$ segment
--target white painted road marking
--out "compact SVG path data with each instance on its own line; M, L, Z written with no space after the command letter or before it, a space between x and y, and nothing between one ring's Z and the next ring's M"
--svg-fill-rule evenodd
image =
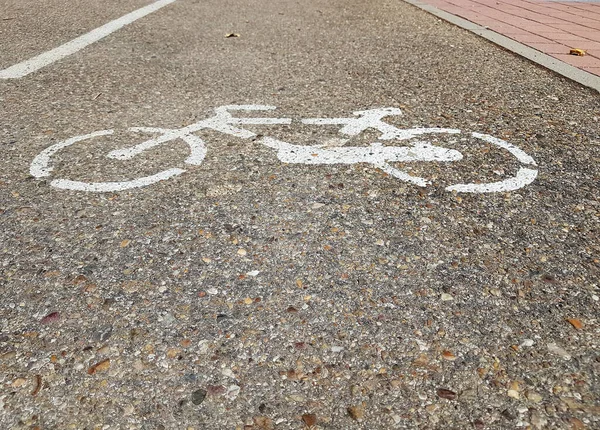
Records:
M159 0L123 16L91 31L56 48L46 52L0 71L0 79L17 79L28 75L40 69L79 51L89 45L96 42L127 25L176 1L177 0Z
M257 141L265 146L276 150L278 159L284 163L314 165L367 163L400 180L424 187L432 183L426 179L413 176L388 164L394 162L450 162L462 160L463 154L457 150L440 147L425 140L414 141L407 146L386 146L379 142L363 147L315 145L297 145L269 137L265 137ZM274 110L275 106L255 105L228 105L216 108L214 116L179 129L170 129L147 127L131 127L129 131L140 133L154 133L159 135L134 146L108 152L107 158L128 160L151 148L180 139L189 145L190 153L184 163L200 166L205 157L206 149L204 142L193 133L208 129L240 138L249 139L257 137L254 132L238 127L245 124L268 125L289 125L292 121L288 118L235 118L229 111L265 111ZM354 112L358 118L315 118L301 120L305 124L341 126L339 132L346 135L355 136L368 129L379 130L381 140L405 140L430 134L460 134L461 130L441 128L422 128L400 129L381 120L386 116L403 114L398 108L380 108ZM472 137L507 151L526 167L520 167L516 175L497 182L487 183L455 184L445 187L447 191L474 193L506 192L519 189L533 182L538 173L534 159L519 148L501 139L489 135L473 132ZM99 192L118 191L145 186L183 174L185 169L171 168L150 176L118 182L84 182L65 179L55 179L50 183L54 187L79 191ZM51 160L56 153L78 142L112 134L114 130L105 130L74 137L46 148L32 161L30 172L35 178L49 177L52 171Z
M178 168L170 168L153 175L126 181L90 183L65 179L55 179L50 184L56 188L80 191L103 192L112 192L147 186L163 180L166 180L186 172L186 170ZM136 154L165 142L180 138L186 142L190 148L190 154L184 162L194 165L200 165L206 154L206 148L202 139L192 134L175 134L176 130L153 128L133 127L128 130L135 132L163 133L161 137L147 141L133 148L144 147ZM51 158L57 152L78 142L104 136L112 135L114 130L104 130L75 137L48 147L33 159L30 169L31 175L38 178L49 177L53 169L50 164Z

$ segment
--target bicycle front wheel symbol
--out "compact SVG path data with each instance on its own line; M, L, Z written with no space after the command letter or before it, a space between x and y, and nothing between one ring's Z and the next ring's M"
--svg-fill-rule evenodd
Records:
M143 152L160 144L180 138L190 147L190 155L186 158L185 163L193 165L201 164L206 154L206 148L203 141L198 137L192 134L177 134L168 129L148 128L130 128L129 131L136 133L162 133L157 137L147 140L140 144L105 154L106 158L119 159L132 159ZM62 178L53 179L50 184L54 187L67 190L94 192L113 192L136 188L143 187L178 176L186 172L186 170L178 167L172 167L160 171L156 173L122 181L93 182ZM84 142L99 138L114 135L114 130L108 129L74 137L50 146L36 156L31 165L30 172L32 176L42 179L50 176L54 169L54 158L60 152L80 142Z

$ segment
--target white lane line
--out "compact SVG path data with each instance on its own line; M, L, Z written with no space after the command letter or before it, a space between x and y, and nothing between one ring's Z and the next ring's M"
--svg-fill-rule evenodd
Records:
M79 51L89 45L96 42L127 25L176 1L177 0L158 0L158 1L136 10L91 31L58 47L0 71L0 79L17 79L28 75L40 69Z

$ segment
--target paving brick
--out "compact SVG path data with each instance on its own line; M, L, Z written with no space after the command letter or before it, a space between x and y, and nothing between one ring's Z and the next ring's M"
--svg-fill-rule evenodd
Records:
M542 0L424 0L436 7L490 29L552 56L574 66L591 70L597 75L600 68L600 3L566 2L558 2ZM588 55L581 57L569 55L570 48L578 48L586 50Z
M588 50L586 51L587 55L600 59L600 49L597 49L593 50Z
M547 37L552 40L567 45L571 45L571 46L583 44L587 45L595 43L599 43L586 38L580 36L574 35L563 36L559 35Z
M557 43L551 43L528 43L528 45L542 52L549 54L568 54L570 50L568 46Z
M504 33L508 36L513 39L525 44L534 43L549 43L552 39L547 38L542 36L527 32L522 33ZM559 43L563 43L560 40Z
M588 68L593 68L600 67L600 59L590 56L584 56L582 57L573 55L565 54L552 54L552 56L576 67L581 68L587 67Z
M491 30L492 30L505 35L521 35L532 34L525 30L502 22L491 20L484 20L481 25L485 26Z
M584 68L584 70L590 73L600 76L600 67L595 67L597 68Z
M600 30L594 30L586 27L580 26L575 25L577 24L571 23L566 23L564 24L553 24L554 28L565 31L565 32L580 36L581 37L590 39L596 41L600 41Z

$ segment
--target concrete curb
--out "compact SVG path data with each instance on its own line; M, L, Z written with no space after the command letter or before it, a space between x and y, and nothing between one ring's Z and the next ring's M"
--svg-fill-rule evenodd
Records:
M580 84L593 89L600 93L600 77L572 66L537 50L523 44L477 24L444 11L418 0L403 0L403 1L434 15L457 26L476 34L504 48L546 68Z

